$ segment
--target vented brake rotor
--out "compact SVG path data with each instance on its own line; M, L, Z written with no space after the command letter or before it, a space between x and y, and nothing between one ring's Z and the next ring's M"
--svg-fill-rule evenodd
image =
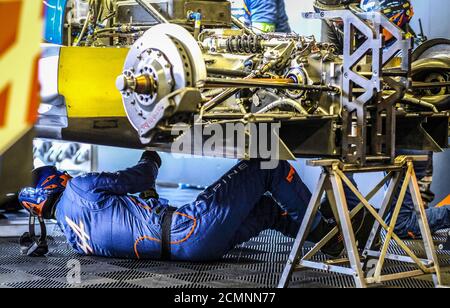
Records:
M180 26L172 24L162 24L151 28L133 45L126 59L122 75L117 78L116 85L122 96L125 109L129 120L138 132L144 124L153 114L158 103L165 97L175 91L188 87L194 87L198 81L206 78L206 66L204 62L202 52L197 42L189 32ZM178 106L174 106L175 112Z

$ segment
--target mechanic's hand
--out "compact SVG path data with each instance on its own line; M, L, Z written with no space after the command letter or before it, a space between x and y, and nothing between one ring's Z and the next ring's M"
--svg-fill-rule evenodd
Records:
M150 161L155 162L158 166L158 168L160 168L162 164L162 161L158 153L154 151L145 151L142 155L142 156L140 160L142 162L146 162Z
M158 199L160 198L158 193L157 193L156 189L153 188L141 193L140 193L139 197L142 199L147 201L151 199Z

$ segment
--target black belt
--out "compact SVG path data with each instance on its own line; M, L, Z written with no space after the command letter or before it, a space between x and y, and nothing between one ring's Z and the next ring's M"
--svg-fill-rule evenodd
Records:
M163 215L161 229L162 227L161 242L161 260L167 260L167 261L171 260L171 227L172 223L173 215L177 208L172 207L168 207L165 211Z

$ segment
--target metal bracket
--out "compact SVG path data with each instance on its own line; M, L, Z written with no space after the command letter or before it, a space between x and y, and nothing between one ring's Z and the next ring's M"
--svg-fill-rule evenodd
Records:
M408 39L406 33L396 25L390 22L388 18L383 14L377 13L367 13L365 18L374 22L374 25L378 31L375 32L382 34L385 30L393 35L393 43L383 49L382 54L382 73L394 57L400 55L400 71L398 73L401 77L399 82L393 78L381 75L382 81L395 91L387 97L380 96L376 106L377 107L373 125L372 136L372 147L374 155L385 155L394 158L396 147L396 117L395 104L401 100L404 96L411 83L411 59L413 42L412 38Z
M343 157L347 162L365 165L367 155L391 158L391 163L395 156L395 132L396 122L394 105L404 94L404 90L409 84L409 77L401 84L390 78L383 79L383 70L393 57L401 52L404 56L401 65L401 73L409 74L410 70L410 63L412 42L406 38L406 34L399 28L393 24L381 13L354 13L348 10L341 10L316 13L303 13L304 18L311 19L342 19L344 26L344 59L342 92L343 118ZM376 102L376 111L373 115L372 143L368 153L368 116L367 105ZM370 80L357 69L364 59L370 60L371 72ZM398 91L387 98L383 98L382 93L383 81ZM384 43L383 30L389 31L394 36L395 42L387 48ZM365 42L357 43L357 32L365 37ZM365 91L362 95L354 91L355 86Z

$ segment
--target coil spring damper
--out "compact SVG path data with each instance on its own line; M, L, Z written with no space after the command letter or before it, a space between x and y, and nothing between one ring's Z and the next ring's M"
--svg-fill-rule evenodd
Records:
M242 35L240 36L233 36L227 39L226 44L227 48L227 52L234 53L259 53L263 51L263 48L261 44L262 37L258 35Z
M133 45L127 56L122 74L116 79L116 87L121 92L124 105L128 118L133 127L138 131L141 139L147 135L164 118L170 117L180 109L178 103L184 100L169 100L165 99L171 94L181 89L194 87L198 81L206 79L206 66L204 62L202 52L197 42L187 30L180 26L172 24L162 24L151 28ZM187 108L182 108L184 112Z

